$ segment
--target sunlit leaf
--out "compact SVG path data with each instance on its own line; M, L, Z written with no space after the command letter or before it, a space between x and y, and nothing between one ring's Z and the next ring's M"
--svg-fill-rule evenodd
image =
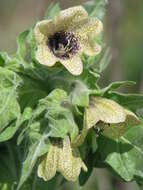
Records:
M109 140L111 139L101 137L98 142L98 144L100 152L100 158L103 162L107 164L122 178L126 181L130 181L134 179L135 175L137 177L143 178L143 171L142 167L143 163L143 150L142 146L143 140L143 127L141 124L140 126L136 126L131 128L125 133L123 137L121 137L117 140Z
M26 157L25 161L23 163L21 174L20 180L18 185L17 190L19 190L30 175L32 171L32 170L35 165L38 158L47 152L48 152L49 148L49 141L48 139L49 135L48 133L46 134L47 133L43 134L39 140L40 141L35 142L29 149L28 155Z

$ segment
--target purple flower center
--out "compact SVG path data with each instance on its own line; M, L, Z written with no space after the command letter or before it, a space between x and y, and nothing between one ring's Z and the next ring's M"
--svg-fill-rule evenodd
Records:
M62 59L68 59L70 58L78 52L79 48L79 42L72 32L68 32L60 31L61 32L57 32L49 37L47 41L47 44L49 48L53 53L56 57L58 57Z

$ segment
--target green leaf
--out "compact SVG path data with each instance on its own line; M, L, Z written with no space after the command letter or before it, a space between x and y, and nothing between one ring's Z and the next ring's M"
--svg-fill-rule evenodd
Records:
M50 132L50 136L53 137L57 137L64 138L67 134L71 134L70 135L72 142L77 135L78 133L78 127L75 122L74 119L71 109L71 105L66 92L62 90L58 89L56 89L50 93L46 98L40 100L38 105L36 109L34 110L33 111L29 119L24 125L25 126L20 134L18 138L18 143L19 145L24 138L24 137L28 135L31 139L37 139L39 136L39 131L37 131L37 129L41 129L41 133L46 129Z
M139 177L143 179L143 146L142 148L143 140L143 125L139 125L129 129L124 136L120 137L118 140L114 141L104 137L100 137L98 140L98 145L99 149L98 150L100 155L100 159L105 163L109 165L118 175L126 181L130 181L135 179L135 177Z
M91 130L88 134L87 138L88 138L89 143L91 147L92 153L95 153L98 147L97 143L97 139L95 135L95 131L93 130Z
M18 175L19 161L19 157L16 155L20 155L20 151L19 150L12 141L8 141L10 142L2 143L0 145L0 177L0 185L2 184L4 187L4 184L8 184L6 185L8 189L6 190L11 190L11 189L16 181L18 180ZM1 185L0 188L1 190Z
M51 135L49 136L56 137L65 138L67 134L70 130L72 126L69 125L69 121L65 119L57 119L57 120L51 117L48 117L49 121L49 126L51 129Z
M3 131L0 133L0 142L6 141L13 137L13 136L16 132L18 128L15 122L12 123L14 124L12 124Z
M9 70L6 68L0 67L0 90L2 90L6 88L8 90L10 90L14 88L15 89L19 86L22 81L20 77L14 72Z
M22 110L26 107L32 107L32 108L37 105L39 99L44 98L47 94L47 89L45 89L44 84L43 82L43 84L37 80L35 80L29 77L25 76L22 75L22 79L23 81L21 85L18 90L19 100L20 105Z
M84 6L88 12L91 16L95 16L102 20L103 20L105 12L105 10L106 0L91 0L93 1L89 1L84 4Z
M40 100L39 103L39 107L41 106L46 108L48 110L48 114L51 116L56 117L58 113L59 114L63 114L67 112L67 110L66 106L70 106L67 104L69 104L67 100L67 94L64 90L56 89L54 90L45 98Z
M5 182L10 183L12 183L12 181L16 180L15 176L16 178L15 173L16 172L15 170L13 174L12 170L13 166L14 163L12 162L11 161L9 157L10 156L8 152L7 154L5 150L4 152L1 147L0 162L1 160L0 165L0 171L1 169L0 178L0 182L3 183L7 183ZM8 149L4 146L3 148L7 149L6 150Z
M0 66L2 67L7 65L10 60L10 59L9 55L5 52L0 52Z
M4 68L0 68L0 131L2 131L8 124L16 119L20 116L20 109L19 105L17 101L17 89L21 82L21 80L17 74Z
M56 89L50 93L46 98L41 100L39 105L45 106L46 110L45 119L46 117L49 121L49 126L51 130L51 136L55 137L59 137L64 138L67 134L69 132L71 136L71 140L72 140L77 136L78 132L78 128L74 120L71 110L71 105L66 92L62 90L58 89Z
M17 39L17 50L16 54L14 58L17 59L17 64L22 65L21 69L22 68L25 68L29 66L30 62L34 59L35 59L36 43L34 36L34 33L33 28L30 28L30 29L23 32L19 34L18 38Z
M105 96L108 97L114 100L120 104L121 105L133 111L134 112L135 112L139 109L143 108L143 95L141 94L127 94L121 93L114 91L109 91L107 95Z
M93 89L94 90L98 88L97 86L97 82L100 77L100 75L96 72L94 72L94 71L90 69L89 71L89 69L85 69L81 75L79 76L78 80L79 80L83 83L85 83L83 84L87 87L85 88Z
M25 31L18 36L17 41L17 55L21 57L21 58L25 58L27 49L26 48L26 44L25 43L27 35L28 37L29 31L30 30L27 30Z
M26 130L26 125L32 116L33 111L30 107L26 107L21 115L21 116L18 121L17 120L16 127L17 129L21 127L21 129L22 129L20 134L19 135L17 139L17 144L19 145L22 141L24 139L24 135L23 135Z
M20 122L18 124L22 129L22 130L18 137L17 142L18 146L23 141L25 137L29 137L31 141L35 140L33 141L37 140L37 136L39 139L40 132L39 134L40 127L41 129L41 133L43 130L42 131L43 127L44 124L44 126L48 131L47 127L47 123L42 121L44 120L44 115L43 113L45 109L45 107L43 106L36 106L38 107L34 110L30 109L32 108L26 107L20 119Z
M102 54L101 52L100 58L97 65L97 69L99 73L101 73L106 69L110 62L112 57L111 54L110 49L109 48L105 48L104 50L103 48Z
M39 140L40 141L35 142L29 149L29 152L24 162L23 163L21 174L20 180L18 185L17 190L19 190L30 175L34 166L35 166L37 159L41 156L47 152L48 152L50 143L49 144L48 136L49 138L49 133L44 133L46 134L43 134Z
M14 90L10 91L11 92L5 90L1 92L0 101L0 131L2 131L6 126L7 128L8 124L18 118L20 114L20 108L18 103L16 99L15 91Z
M83 107L87 107L89 103L89 96L90 92L86 85L85 86L82 82L78 81L75 81L72 85L72 90L69 96L70 96L71 101L73 105L81 106Z
M55 14L56 15L60 12L60 8L58 3L54 4L55 3L51 3L48 8L45 14L44 19L50 19L54 18Z
M3 190L10 190L10 187L8 183L2 183L4 184L0 184L0 189Z
M115 90L123 86L129 86L137 84L133 81L117 81L115 82L110 83L107 87L106 87L100 90L99 90L102 96L103 94L104 96L104 94L109 92L110 91Z
M24 111L23 114L19 115L19 117L18 117L16 122L12 122L9 127L8 125L6 128L6 129L3 130L0 134L0 142L6 141L10 139L15 135L16 131L20 128L23 123L24 122L29 119L30 119L32 109L31 111L31 109L27 107Z
M84 186L87 181L89 178L93 170L94 162L94 155L90 152L89 151L88 155L87 155L85 160L84 161L84 162L86 165L88 169L88 171L87 172L81 171L79 178L79 182L80 186Z

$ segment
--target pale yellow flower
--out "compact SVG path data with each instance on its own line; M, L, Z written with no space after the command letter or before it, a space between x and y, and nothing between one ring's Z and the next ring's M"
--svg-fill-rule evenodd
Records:
M76 149L71 147L70 141L69 137L67 137L63 140L55 142L57 143L51 144L49 152L45 155L42 158L38 168L38 176L43 178L46 182L47 181L54 177L56 173L56 172L60 172L65 178L66 179L70 181L76 181L78 178L82 167L86 172L87 170L87 169L80 157L79 151Z
M110 99L99 97L91 97L90 100L89 107L87 108L85 113L86 117L87 127L89 128L91 127L100 121L104 122L105 123L115 123L113 124L125 122L128 115L132 116L133 118L137 119L137 116L132 112L123 108L123 107L114 101Z
M82 131L73 144L75 145L73 146L80 146L83 142L89 130L92 128L99 130L104 135L107 137L112 138L117 138L122 136L129 128L140 124L140 121L138 117L132 112L124 108L120 105L114 101L112 100L100 97L91 97L90 99L89 106L85 109L84 118L84 126Z
M77 6L62 11L52 20L44 20L37 23L34 30L36 42L37 42L37 47L36 58L39 62L39 63L50 67L54 65L59 61L68 71L74 75L79 75L83 72L83 67L82 62L80 57L83 52L88 55L93 56L97 55L101 51L101 47L97 44L94 43L94 37L101 32L103 27L101 21L96 18L88 18L88 14L85 9L81 6Z

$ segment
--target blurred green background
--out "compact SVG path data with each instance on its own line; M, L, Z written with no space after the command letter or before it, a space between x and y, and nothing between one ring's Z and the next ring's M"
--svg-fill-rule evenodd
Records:
M106 9L105 23L104 38L107 44L111 45L112 56L112 60L107 70L103 73L102 80L100 81L102 85L108 85L111 81L120 80L133 80L137 82L137 85L128 89L127 88L128 92L138 92L143 93L143 0L109 0ZM81 4L87 2L87 0L60 0L58 1L48 0L0 0L0 51L6 51L9 53L15 52L16 48L16 37L18 34L31 26L44 15L44 13L51 2L58 2L62 9L72 6ZM135 182L129 183L120 182L116 179L108 172L102 169L95 169L95 170L87 183L84 188L79 187L77 183L70 184L68 183L63 186L60 190L139 190L139 188Z

